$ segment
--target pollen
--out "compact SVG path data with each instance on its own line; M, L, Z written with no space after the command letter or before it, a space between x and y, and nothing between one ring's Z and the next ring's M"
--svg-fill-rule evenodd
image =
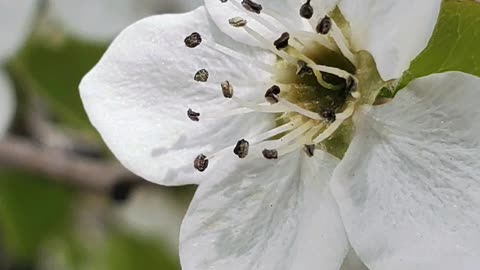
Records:
M242 6L247 10L254 13L260 14L263 8L262 5L259 4L251 0L243 0L242 2Z
M312 0L307 0L307 2L301 6L299 13L301 17L306 18L304 19L309 19L313 17L314 12L313 8L310 3L311 1Z
M202 69L198 71L197 71L195 75L194 76L194 80L200 82L206 82L208 80L209 76L209 74L207 70L206 69Z
M184 41L185 45L189 48L194 48L201 44L202 40L202 38L200 34L196 32L193 33L185 38Z
M248 155L249 151L249 142L243 139L239 141L238 141L233 151L235 155L237 155L240 159L244 158Z
M330 17L326 16L319 22L319 23L316 28L317 33L324 35L328 34L332 26L332 22Z

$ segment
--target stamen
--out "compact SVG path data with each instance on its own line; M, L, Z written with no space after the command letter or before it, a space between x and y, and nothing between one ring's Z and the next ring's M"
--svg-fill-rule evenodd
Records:
M361 95L359 91L354 91L356 92L352 92L351 95L353 98L358 99L362 96Z
M220 0L220 2L225 3L229 0Z
M275 128L264 133L257 135L253 138L245 139L249 144L249 148L251 147L250 146L258 143L275 136L291 130L299 126L300 121L297 119L294 120L281 126ZM233 146L228 146L210 155L209 156L211 160L215 158L221 153L232 148ZM238 146L238 141L237 144Z
M205 120L215 120L221 118L229 117L246 114L249 113L255 112L257 111L247 108L237 108L235 109L218 111L208 112L202 112L202 119Z
M194 76L194 80L200 82L206 82L208 80L209 76L209 74L207 70L206 69L202 69L198 71L197 71L195 75Z
M201 44L202 40L202 38L200 34L196 32L193 32L193 33L185 38L184 42L186 46L190 48L194 48Z
M242 6L247 10L254 13L260 14L263 8L262 5L258 4L251 0L243 0L242 2Z
M314 135L318 134L320 130L324 129L326 127L326 123L325 122L321 122L323 123L320 123L311 128L304 136L305 140L304 144L314 144L312 143Z
M301 147L306 141L306 137L303 138L296 143L290 144L289 143L297 138L302 135L309 130L314 126L314 121L310 120L309 120L301 126L296 129L290 133L286 135L280 139L275 141L275 145L278 150L277 151L277 155L280 156L284 155L293 151Z
M269 160L276 159L278 159L278 151L274 149L265 149L262 151L262 155L265 156L263 157Z
M260 34L251 28L247 25L243 27L247 32L248 33L258 41L266 48L267 48L275 54L285 60L291 63L292 64L296 64L296 62L295 58L286 53L282 51L277 50L273 44L272 44Z
M283 23L276 18L280 16L275 16L272 12L266 12L262 10L264 14L269 15L271 20L275 21L280 27L278 27L270 22L270 21L266 19L261 16L251 17L258 22L271 32L275 33L279 32L279 28L284 29L282 30L288 29L286 30L290 31L292 30ZM237 20L241 17L236 17L236 20L232 20L232 22L229 21L230 24L236 27L238 27L245 26L247 22L243 19L244 23L242 22L237 24L236 21L241 21ZM293 39L291 43L293 43L291 45L299 48L303 46L303 44L299 41L297 39ZM242 1L242 5L235 0L234 0L230 2L238 8L238 9L243 10L244 6Z
M249 142L243 139L239 141L238 141L233 151L238 157L242 159L246 157L248 155L249 149Z
M262 17L258 16L257 15L254 19L260 23L265 27L271 31L273 32L277 32L277 28L268 21ZM231 3L239 9L243 11L244 5L243 1L242 4L239 3L235 0L231 1ZM241 25L242 24L233 25L236 27L240 27L246 25L247 20L242 19L246 22ZM237 17L235 18L239 18L241 17ZM259 13L256 14L260 14L260 11ZM230 20L229 21L230 23Z
M341 125L345 120L352 116L355 107L355 103L351 102L345 111L341 113L336 115L336 120L326 129L313 140L313 143L316 144L320 143L331 136Z
M190 119L191 120L197 122L199 121L200 113L198 113L192 110L193 109L188 109L187 114L187 115Z
M296 63L298 63L297 71L296 74L302 78L308 75L312 75L314 74L313 69L308 66L307 63L301 60L300 60Z
M279 103L277 102L279 101L277 97L280 94L281 90L279 86L275 85L274 85L268 89L265 94L265 99L271 104Z
M247 24L247 20L241 17L235 17L230 19L229 20L229 24L235 27L242 27L246 25Z
M357 91L358 89L358 81L356 77L352 76L351 76L347 79L346 80L345 91L346 93L351 95L353 98L358 99L362 96L361 95L359 91Z
M209 162L209 161L205 155L201 154L197 156L194 161L194 168L201 172L205 171L207 169Z
M312 6L310 4L311 0L307 0L307 2L301 6L299 13L301 17L305 18L306 19L311 19L313 15L314 11Z
M287 112L287 108L285 106L281 106L280 104L269 105L257 104L247 101L244 100L233 95L232 100L239 104L241 106L252 110L257 112L270 113L282 113Z
M322 74L318 71L329 73L337 76L342 78L346 78L352 74L338 68L321 65L316 64L315 62L297 50L297 54L301 60L299 60L311 66L308 66L312 68L313 68L313 72L315 75L318 83L322 86L328 89L337 90L342 89L342 85L333 85L329 83L324 80ZM300 61L297 61L297 66L299 62Z
M251 63L252 63L259 68L269 73L274 74L276 73L276 68L271 65L261 62L248 56L221 45L214 43L212 44L206 41L205 45L213 50L217 51L223 54L234 58L241 61L245 61Z
M297 150L303 147L306 151L311 151L312 157L316 146L312 144L308 144L314 147L306 150L305 147L309 146L306 144L311 142L311 140L312 136L317 133L319 129L323 127L323 125L319 125L319 126L312 127L308 132L304 134L302 138L296 140L294 143L290 144L285 144L278 149L278 156L282 156ZM309 154L308 152L306 153Z
M307 145L308 144L304 145L304 150L307 155L307 156L312 157L314 156L315 146L314 144L309 144Z
M278 149L278 155L281 156L285 155L299 149L304 145L305 139L303 138L297 141L292 144L283 146L282 148Z
M283 105L291 111L296 112L311 119L315 120L319 120L320 121L324 119L318 114L305 109L293 103L292 103L285 99L281 98L277 95L276 94L276 99L278 99L279 104Z
M258 135L248 140L253 144L255 144L263 141L283 133L291 130L295 128L297 128L300 123L301 122L297 119L285 124L277 127L264 133Z
M322 109L320 113L320 115L324 118L327 123L333 123L336 119L336 115L334 110L330 109Z
M330 34L339 48L342 53L351 63L355 65L356 61L354 56L352 52L350 51L347 40L340 29L332 19L332 24Z
M316 28L317 33L324 35L328 34L332 26L332 21L330 17L326 16L319 22L319 23Z
M337 49L333 43L325 36L323 35L318 35L311 32L303 31L296 31L291 33L292 35L300 37L306 39L314 41L323 46L331 50L332 51L336 51Z
M353 75L344 70L334 67L327 66L323 65L316 65L318 64L312 65L310 63L310 67L316 70L323 72L329 73L337 76L341 78L347 79Z
M309 130L315 125L315 121L311 120L309 120L303 124L302 125L291 132L287 134L278 140L277 141L278 144L276 148L278 148L289 143L294 140L299 136L300 136Z
M285 22L281 20L282 16L276 13L271 10L264 10L263 14L268 15L272 21L274 21L275 25L271 23L271 22L260 16L255 17L256 21L257 20L261 23L268 29L272 32L277 32L280 31L276 29L288 30L286 31L291 32L295 31L290 26L289 28L289 23L285 23ZM295 36L293 36L293 37L290 41L290 45L298 49L298 50L302 50L304 48L304 44Z
M278 39L274 41L274 45L278 51L279 50L284 49L288 47L289 43L290 35L288 32L284 32Z
M234 92L233 87L228 80L223 82L222 81L221 85L223 96L226 98L232 98Z

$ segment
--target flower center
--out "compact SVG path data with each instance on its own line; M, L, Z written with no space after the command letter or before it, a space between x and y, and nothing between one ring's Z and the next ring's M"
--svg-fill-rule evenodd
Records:
M285 31L274 40L269 40L250 26L246 19L240 17L230 18L229 23L232 27L243 28L262 47L270 51L278 57L276 63L263 63L250 59L256 65L271 74L271 81L264 83L269 86L265 90L265 102L257 103L241 99L235 95L235 87L226 78L220 85L224 97L238 104L238 108L227 112L227 116L254 112L278 114L276 128L250 138L242 138L230 147L211 154L202 153L194 160L194 168L203 172L208 166L209 161L217 156L220 152L230 151L241 159L251 154L260 155L267 159L276 159L289 153L303 148L306 155L313 156L316 149L325 150L341 158L345 152L351 140L352 123L350 119L359 104L372 104L384 83L378 74L372 57L366 52L352 53L350 44L338 24L346 25L338 9L329 15L323 14L322 19L312 26L312 31L296 31L287 27L279 16L272 11L264 10L262 6L250 0L244 0L240 3L235 0L229 1L238 8L255 14L254 19L273 32ZM201 44L238 59L245 59L246 56L220 45L203 40L199 33L193 33L185 39L185 45L193 49ZM299 16L309 20L313 17L314 11L309 0L299 7ZM187 115L192 121L199 121L203 117L211 117L188 108ZM194 79L200 82L208 81L208 71L203 69L194 74ZM257 151L251 151L252 146L266 145ZM228 1L219 1L220 4Z

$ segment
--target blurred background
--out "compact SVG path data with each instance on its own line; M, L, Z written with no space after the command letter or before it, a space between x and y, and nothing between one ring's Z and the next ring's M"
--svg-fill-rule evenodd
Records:
M185 12L198 6L201 0L0 0L0 119L0 128L8 126L7 132L0 138L0 270L69 269L129 269L148 269L171 270L180 269L177 249L180 224L195 187L167 188L150 184L127 171L115 160L89 122L82 106L78 91L79 81L98 61L114 37L124 28L138 19L156 14Z

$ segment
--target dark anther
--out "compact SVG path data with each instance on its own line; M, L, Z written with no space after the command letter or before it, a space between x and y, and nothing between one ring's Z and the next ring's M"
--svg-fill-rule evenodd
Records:
M267 90L265 94L265 98L267 101L268 102L272 104L278 103L278 96L280 93L280 87L276 85L273 85L272 87Z
M247 24L247 20L243 19L245 18L239 17L235 17L230 19L229 20L229 24L235 27L242 27L246 25Z
M327 123L333 123L336 119L336 114L334 110L330 109L322 109L320 113L320 116L325 119Z
M308 19L312 18L314 12L313 8L310 4L311 0L307 0L307 2L301 6L300 11L300 16L304 18Z
M313 157L314 156L315 146L314 144L309 144L311 145L305 145L304 148L305 153L310 157Z
M201 172L205 171L207 169L209 162L209 161L205 155L201 154L197 156L194 161L194 168Z
M346 80L345 92L348 93L352 93L356 92L357 88L357 81L355 77L351 76L349 76Z
M199 120L200 113L198 113L192 110L193 109L188 109L187 114L188 117L193 121L194 121L198 122Z
M242 159L246 157L248 155L249 149L249 142L243 139L239 141L238 141L233 151L238 157Z
M220 0L220 2L225 3L229 0Z
M297 75L301 77L302 78L307 75L313 75L313 69L308 66L307 63L301 60L299 60L297 64L298 64L297 73Z
M262 152L262 153L265 158L270 160L271 159L278 159L278 151L274 149L264 149Z
M206 69L202 69L198 71L197 71L195 75L194 76L194 80L200 82L206 82L208 80L209 76L209 74L207 70Z
M226 98L232 98L234 92L233 87L228 80L223 82L222 81L221 85L223 96Z
M288 47L289 43L290 35L288 32L284 32L278 39L274 41L274 45L277 49L278 50L284 49Z
M323 34L323 35L327 34L330 30L332 26L332 21L330 17L326 16L320 21L321 22L317 25L316 29L317 33Z
M202 40L201 36L199 33L195 32L193 33L187 37L186 37L184 41L186 46L190 48L194 48L201 44Z
M260 14L263 8L262 5L258 4L251 0L243 0L242 3L241 3L244 8L251 12L253 12L259 14Z

